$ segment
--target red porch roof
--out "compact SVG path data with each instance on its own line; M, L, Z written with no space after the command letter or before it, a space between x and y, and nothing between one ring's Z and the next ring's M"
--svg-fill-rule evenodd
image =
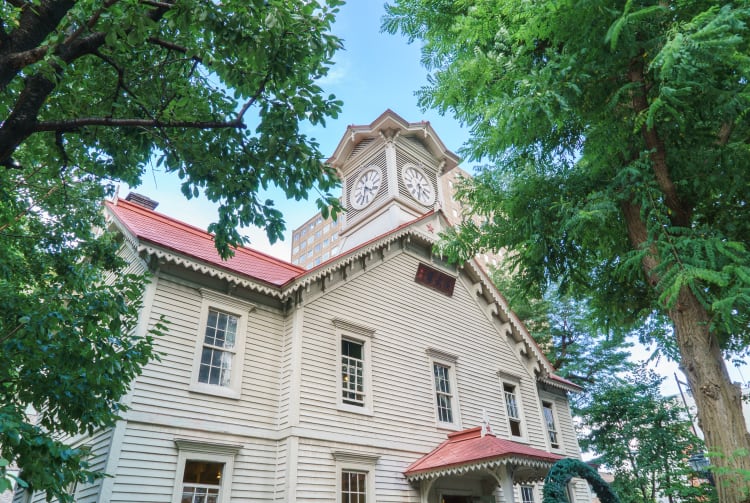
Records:
M446 474L456 470L450 469L462 467L470 469L475 465L500 464L504 462L512 462L536 465L551 465L564 457L509 440L500 439L489 433L482 436L481 427L477 427L449 434L448 439L442 443L438 447L409 466L403 474L408 478L417 478L421 475L433 472L437 475Z

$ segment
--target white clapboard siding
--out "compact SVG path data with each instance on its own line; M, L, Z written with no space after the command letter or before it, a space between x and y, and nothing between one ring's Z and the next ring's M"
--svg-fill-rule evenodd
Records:
M129 423L124 436L111 502L157 501L166 502L171 501L175 485L181 481L177 471L178 450L174 442L174 438L195 437L197 432ZM243 446L235 457L234 468L231 484L231 493L233 501L272 501L277 487L277 442L272 440L249 439L201 434L201 441L210 442L239 444Z
M189 391L196 348L196 342L202 330L199 326L202 301L200 291L161 275L151 310L152 322L163 315L169 322L167 334L156 339L155 344L162 361L150 363L136 382L131 406L134 412L147 412L174 418L209 420L219 423L235 424L239 421L253 426L275 428L278 423L280 369L284 323L280 314L261 308L254 309L248 316L243 367L241 399L231 399Z
M90 470L101 472L105 469L107 458L109 454L113 431L113 428L107 428L98 431L85 441L85 445L89 447L90 453L88 460L90 464ZM99 501L99 492L103 481L100 479L90 484L79 484L75 493L75 498L77 503L95 503Z
M457 355L456 374L462 428L481 425L482 411L486 410L498 434L508 436L501 383L496 373L499 369L522 377L518 398L522 399L528 439L532 445L544 449L546 445L535 382L494 323L486 317L479 302L461 281L457 281L453 296L449 297L412 281L420 260L404 252L367 271L306 305L303 334L302 383L300 402L302 424L329 433L377 439L399 445L421 445L424 451L445 439L447 431L436 427L431 369L427 349L431 348ZM335 317L376 329L372 342L372 369L373 415L368 416L336 410L338 369L336 358L338 341L332 321Z
M402 474L406 468L414 459L401 454L374 449L357 448L355 452L350 444L335 442L318 442L310 440L300 440L298 459L298 469L299 481L295 501L299 503L307 503L336 500L335 490L338 474L335 460L333 456L333 451L350 451L379 457L372 472L368 476L375 476L375 499L380 503L393 503L420 502L418 492L410 486Z

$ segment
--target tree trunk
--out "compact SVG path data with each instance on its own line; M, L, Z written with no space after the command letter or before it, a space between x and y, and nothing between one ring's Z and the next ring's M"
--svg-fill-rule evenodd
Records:
M715 453L720 456L710 458L712 465L723 469L714 473L719 501L725 503L750 502L750 483L742 475L750 476L750 436L745 425L742 409L741 389L731 381L715 335L710 332L708 314L695 296L687 287L682 287L676 304L668 313L674 323L675 333L681 357L680 366L686 375L696 402L700 427L704 434L706 444L710 453Z
M709 453L716 455L710 458L712 465L718 468L714 473L719 503L750 503L750 482L744 478L750 476L750 437L744 421L740 388L731 382L716 336L710 330L710 319L707 311L687 286L680 290L676 303L667 313L673 323L681 359L680 366L685 373L696 402L698 419ZM647 241L647 230L640 216L640 208L637 204L625 202L622 207L631 243L635 249L640 249ZM644 255L642 265L649 283L655 289L659 279L654 271L659 262L656 252Z

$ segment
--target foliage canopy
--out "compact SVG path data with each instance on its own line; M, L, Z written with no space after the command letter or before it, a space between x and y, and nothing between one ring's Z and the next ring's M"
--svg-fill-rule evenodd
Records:
M317 81L326 74L340 42L330 31L339 0L226 0L219 2L195 0L11 0L0 3L0 347L0 492L6 487L10 461L20 468L23 482L62 501L71 500L65 488L100 476L87 466L85 448L75 447L76 437L115 424L130 382L153 356L151 340L165 329L163 325L147 328L137 324L145 277L131 272L117 256L120 244L106 233L100 203L114 191L112 182L123 181L135 187L149 168L178 174L187 199L202 194L219 205L217 221L211 225L219 252L226 257L243 240L238 228L251 225L264 227L272 242L285 231L282 215L260 192L275 184L290 198L299 199L318 190L318 204L325 213L341 208L330 192L339 183L334 172L323 165L317 142L301 133L300 123L320 124L339 113L340 101L324 94ZM36 423L26 416L35 410Z
M739 390L730 382L722 356L747 357L750 340L750 171L750 124L746 118L750 103L750 4L745 0L722 3L700 0L659 1L655 0L548 0L536 2L497 1L397 0L387 8L384 30L403 33L423 43L423 63L431 71L429 85L418 93L421 105L452 114L471 128L472 136L462 153L470 159L489 163L463 192L481 224L470 219L446 241L445 253L463 259L482 249L506 250L519 284L527 294L540 299L551 283L589 304L603 322L633 327L640 323L668 321L670 329L656 331L662 350L679 361L695 394L708 448L723 455L716 462L738 472L750 470L750 435L745 431ZM719 479L720 501L745 501L750 495L746 481Z

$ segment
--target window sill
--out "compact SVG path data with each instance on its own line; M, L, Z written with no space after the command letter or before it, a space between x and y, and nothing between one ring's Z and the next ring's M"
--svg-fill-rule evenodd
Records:
M336 410L343 412L347 412L365 416L373 416L372 410L368 407L364 406L362 407L343 403L339 403Z
M190 392L213 396L215 397L226 398L237 400L241 398L241 393L234 389L220 386L201 383L191 383L188 389Z
M458 431L461 429L460 425L455 423L451 423L437 422L436 427L441 430Z

